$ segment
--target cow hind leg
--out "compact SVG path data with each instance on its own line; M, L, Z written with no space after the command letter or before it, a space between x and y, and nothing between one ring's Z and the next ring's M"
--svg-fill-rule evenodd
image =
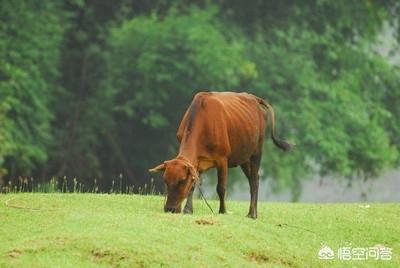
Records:
M225 214L226 212L225 201L225 197L227 182L227 174L228 170L227 163L225 160L224 162L220 164L217 166L218 182L217 187L216 189L219 197L220 203L219 213L221 214Z
M193 214L193 206L192 202L193 198L193 193L195 189L195 184L191 189L187 198L187 199L183 212L186 214Z
M257 205L258 195L259 181L259 177L258 173L260 164L261 157L259 156L255 156L251 157L250 161L241 165L241 167L244 173L248 179L250 187L250 204L249 211L247 216L251 218L256 219L257 217Z

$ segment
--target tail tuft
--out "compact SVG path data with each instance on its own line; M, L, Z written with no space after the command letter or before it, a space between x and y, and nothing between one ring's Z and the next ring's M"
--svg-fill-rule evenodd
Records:
M274 144L285 152L287 152L291 150L295 145L286 141L274 138L273 139Z

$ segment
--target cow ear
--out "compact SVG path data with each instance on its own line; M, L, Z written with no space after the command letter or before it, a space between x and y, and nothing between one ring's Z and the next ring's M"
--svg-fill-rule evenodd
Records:
M165 170L165 163L164 163L162 164L161 164L153 168L148 170L148 171L153 173L163 171Z

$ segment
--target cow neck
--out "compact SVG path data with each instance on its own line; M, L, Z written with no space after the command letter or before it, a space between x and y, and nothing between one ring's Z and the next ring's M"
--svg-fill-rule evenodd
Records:
M179 152L178 157L182 157L189 161L197 170L198 166L197 146L196 142L198 138L191 135L185 135L182 140L179 150Z

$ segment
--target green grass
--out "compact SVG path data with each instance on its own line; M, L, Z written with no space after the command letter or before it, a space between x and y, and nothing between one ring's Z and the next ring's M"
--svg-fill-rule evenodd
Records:
M163 198L155 196L84 194L19 194L0 195L0 267L107 267L111 266L134 267L222 267L268 266L279 267L400 267L400 204L371 204L369 208L362 207L358 204L323 204L259 203L259 219L252 220L245 217L248 209L248 202L240 202L228 201L227 205L231 215L212 215L202 200L194 200L195 215L169 214L162 212ZM393 248L393 259L389 261L376 260L360 261L318 260L317 253L324 244L335 250L340 247L371 247L378 244ZM211 205L217 210L217 201L211 201Z

